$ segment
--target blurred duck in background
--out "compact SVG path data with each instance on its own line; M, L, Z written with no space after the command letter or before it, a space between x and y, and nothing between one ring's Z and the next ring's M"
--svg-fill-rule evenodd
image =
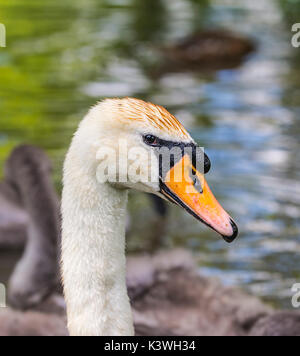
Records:
M13 249L21 249L25 246L26 238L26 229L28 221L28 216L26 212L20 205L20 200L15 187L11 184L6 181L0 184L0 248L4 250Z
M184 38L179 42L167 47L163 48L161 52L166 58L167 64L161 68L161 72L170 71L194 70L203 71L212 70L210 71L236 68L242 64L246 57L256 50L256 44L250 39L224 29L216 29L214 30L206 30L192 34Z
M21 336L25 335L42 336L68 335L63 316L65 313L65 304L61 293L59 267L59 249L60 233L59 202L51 180L51 163L43 151L36 147L23 145L14 150L5 165L5 181L1 184L0 197L0 215L3 227L6 223L5 218L9 217L9 223L0 232L2 248L15 248L25 246L22 257L15 268L11 276L8 287L8 303L13 309L7 308L0 310L0 334L4 336ZM12 237L12 242L8 241Z
M23 145L17 148L13 151L6 163L5 170L5 183L2 184L7 187L6 191L11 192L10 197L13 197L14 209L8 210L12 215L11 217L17 218L14 214L17 210L18 216L22 216L26 229L20 234L22 242L26 240L26 246L22 258L18 263L13 273L9 283L9 303L14 307L22 310L33 308L38 305L54 292L53 290L58 289L60 284L60 280L58 264L59 258L60 225L59 212L59 201L54 188L51 182L51 164L48 158L43 151L35 147Z

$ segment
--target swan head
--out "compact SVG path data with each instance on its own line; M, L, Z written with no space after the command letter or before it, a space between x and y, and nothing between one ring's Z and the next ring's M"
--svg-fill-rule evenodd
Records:
M81 158L82 166L86 166L86 172L92 168L98 183L108 183L119 189L135 189L149 193L153 193L182 207L196 218L220 234L227 242L231 242L237 237L238 231L237 226L221 206L213 195L204 177L210 168L210 162L203 149L197 146L195 142L180 122L163 107L132 98L108 99L94 106L80 125L79 129L74 138L81 148L76 152Z

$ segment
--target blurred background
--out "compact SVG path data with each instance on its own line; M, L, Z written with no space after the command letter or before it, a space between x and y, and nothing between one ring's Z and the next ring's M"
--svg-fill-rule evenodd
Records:
M277 307L291 308L291 286L300 280L299 258L300 244L300 139L300 48L292 48L292 24L300 21L300 0L42 0L0 0L0 22L7 26L7 48L0 48L0 169L13 148L22 142L37 145L47 152L54 164L53 180L60 193L62 163L72 135L79 122L93 103L105 97L133 96L163 105L180 119L211 158L213 166L207 178L221 203L236 219L241 231L239 238L231 247L179 208L169 206L164 232L153 238L154 230L161 223L148 197L142 194L132 193L130 199L131 224L128 239L128 252L139 252L162 248L184 247L193 251L202 274L216 276L226 285L240 286ZM0 282L6 283L20 252L0 250ZM235 43L222 37L228 31L242 37L241 51L236 50ZM197 46L200 46L201 59L197 60Z

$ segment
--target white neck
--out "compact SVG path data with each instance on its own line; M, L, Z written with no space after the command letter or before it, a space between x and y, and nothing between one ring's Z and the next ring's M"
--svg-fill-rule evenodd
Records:
M97 182L95 168L79 160L77 153L76 142L73 142L65 163L64 188L62 202L63 227L62 240L62 270L65 296L67 305L68 323L70 334L77 336L129 336L134 334L132 314L126 287L125 232L125 228L127 197L127 191L117 189L107 183L101 184Z

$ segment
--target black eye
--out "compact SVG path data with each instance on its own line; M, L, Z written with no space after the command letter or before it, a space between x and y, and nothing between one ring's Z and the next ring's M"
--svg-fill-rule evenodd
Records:
M159 142L158 141L157 137L156 137L152 135L145 135L143 138L145 143L148 145L155 145Z

